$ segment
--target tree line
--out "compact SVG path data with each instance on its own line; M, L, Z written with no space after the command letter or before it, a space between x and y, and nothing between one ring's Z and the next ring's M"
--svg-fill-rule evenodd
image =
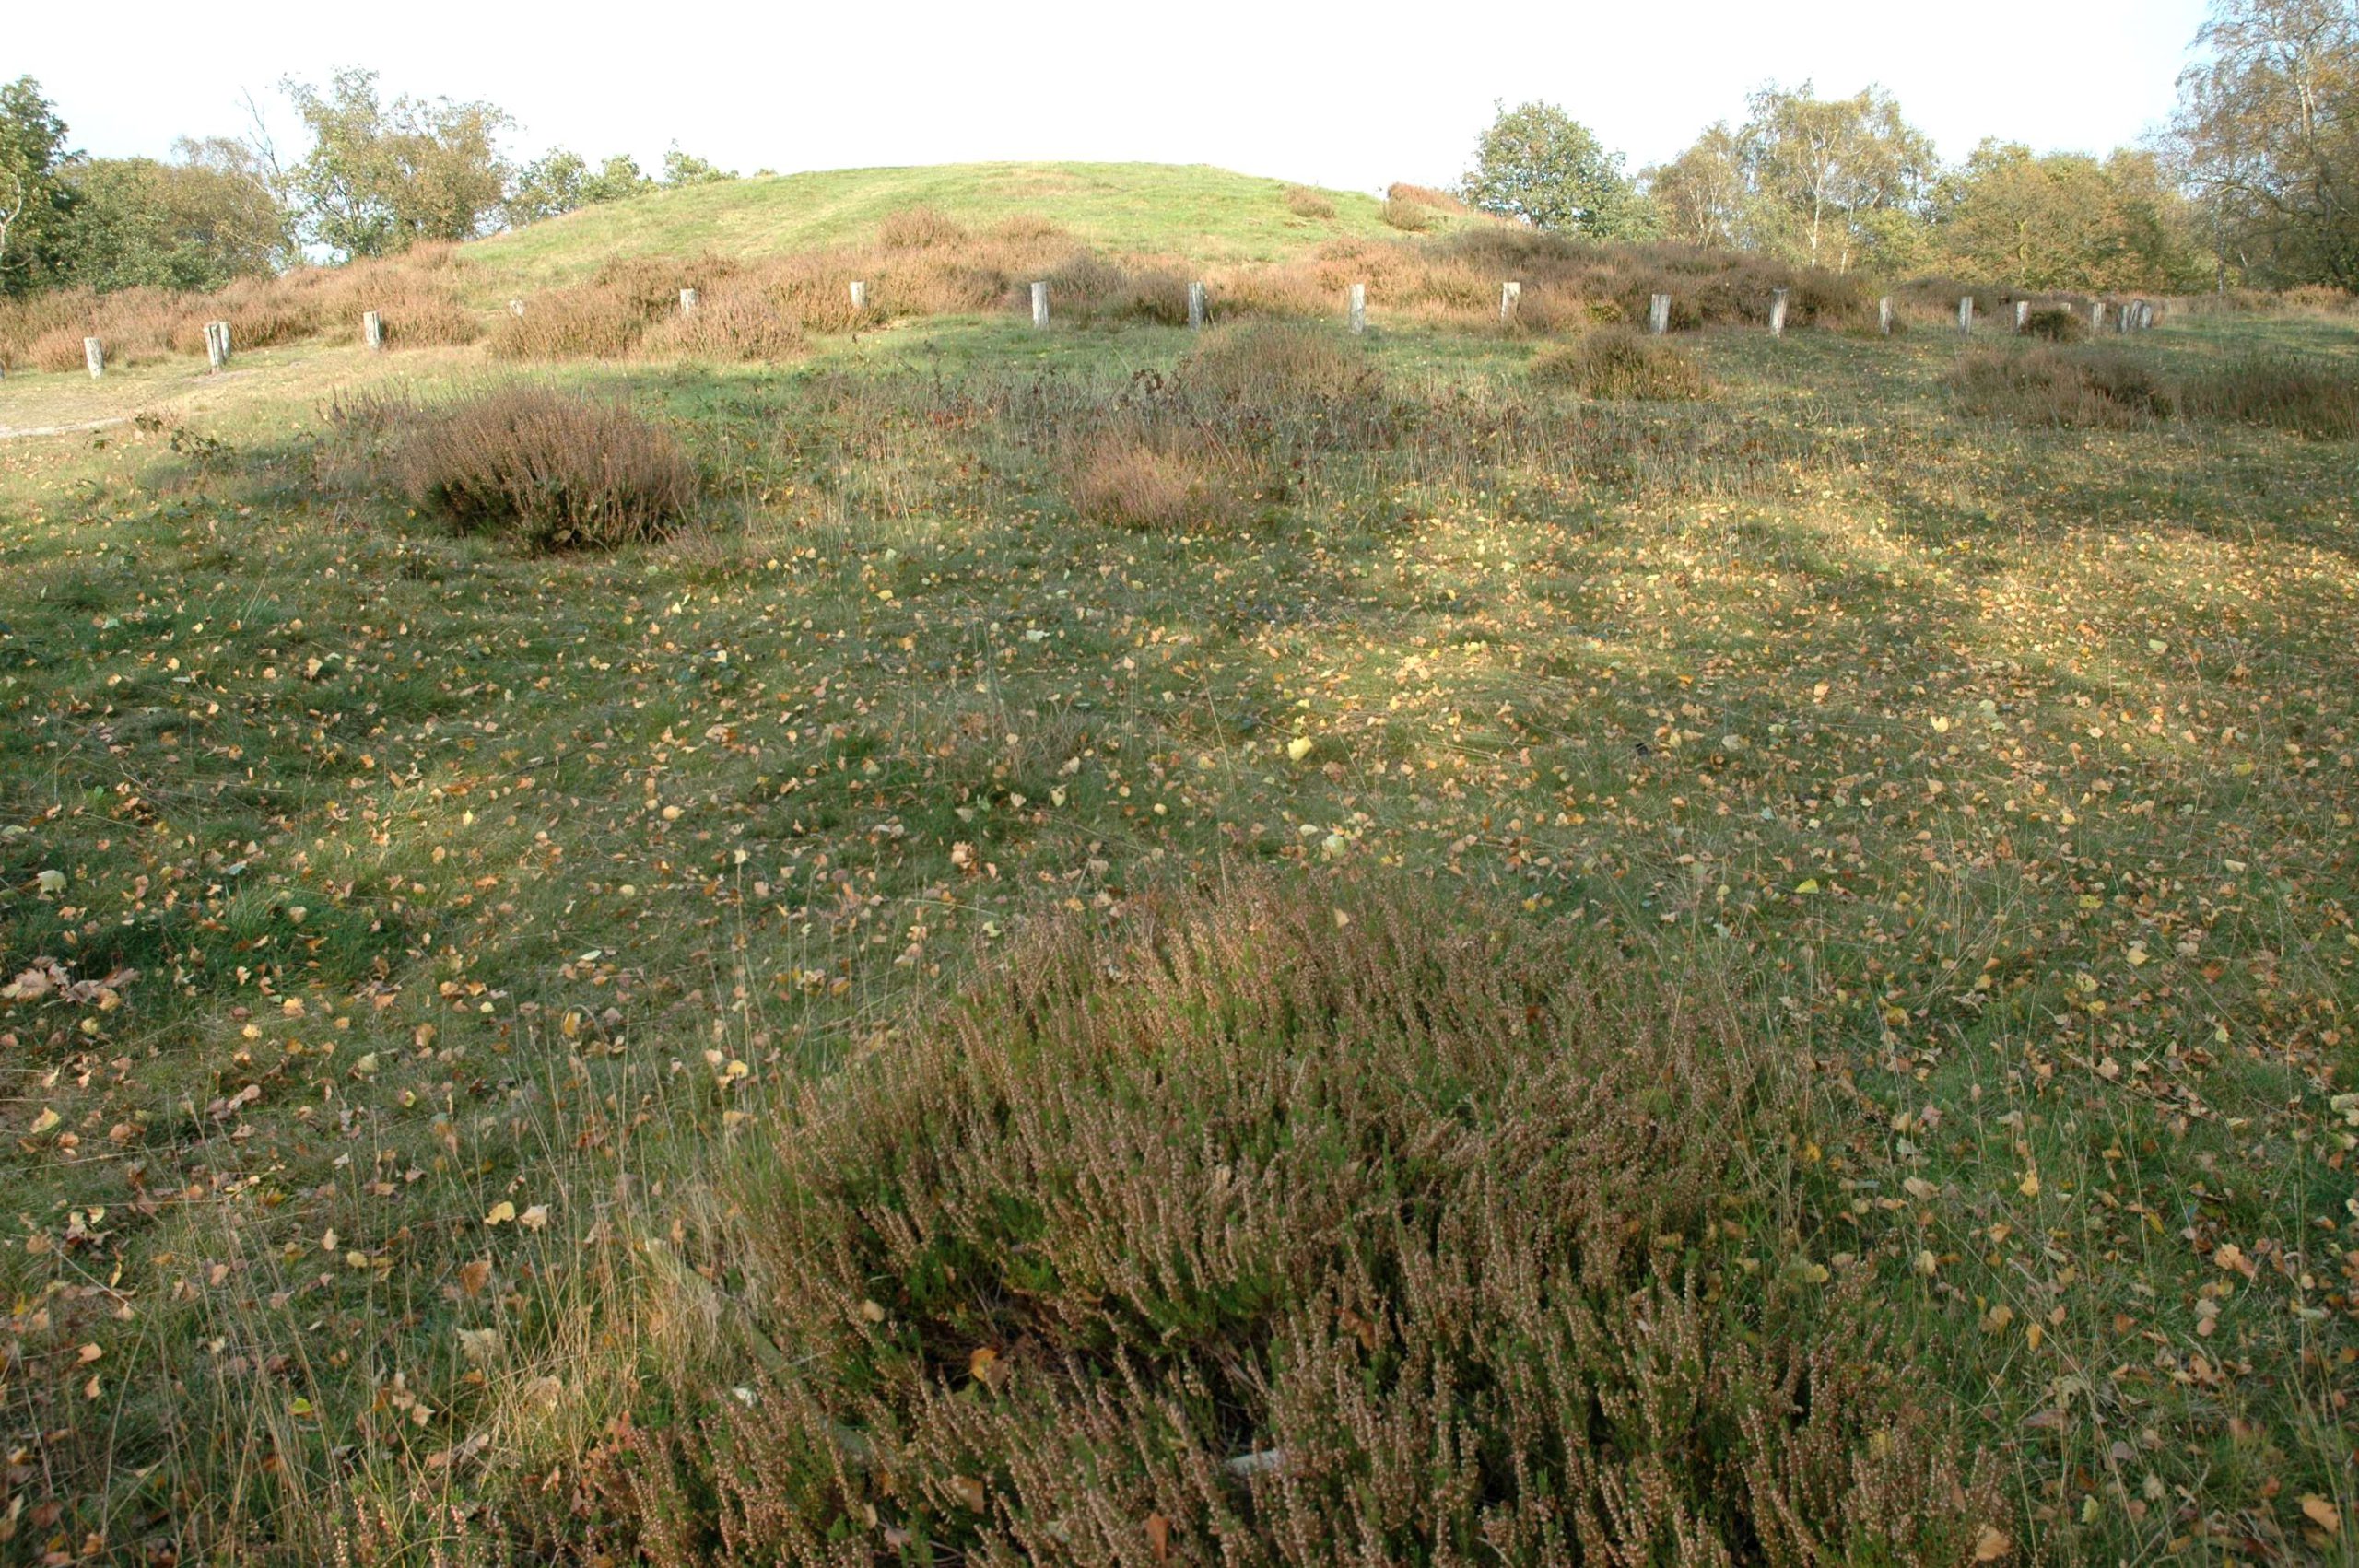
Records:
M560 148L525 165L511 161L501 145L515 122L492 103L381 94L374 73L348 68L323 86L289 79L280 88L308 137L301 156L283 160L258 109L248 135L180 139L169 158L90 157L70 148L68 126L29 75L0 86L0 298L63 287L212 289L241 275L267 275L305 262L393 254L421 241L464 240L647 191L734 178L734 172L673 146L654 175L623 154L593 167L581 155Z
M1654 239L1758 251L1838 272L1864 268L1893 276L1941 272L2025 287L2186 291L2206 287L2325 285L2359 291L2359 0L2217 0L2178 83L2178 103L2169 128L2148 144L2094 157L1987 139L1961 163L1945 166L1891 95L1873 86L1847 98L1769 85L1750 97L1741 123L1716 123L1674 158L1635 173L1586 126L1552 103L1504 107L1479 144L1462 192L1478 208L1595 239Z
M2032 288L2184 292L2208 287L2359 286L2359 0L2217 0L2181 76L2172 123L2146 144L2095 156L1987 139L1961 162L1945 165L1891 94L1873 87L1845 98L1770 84L1750 97L1742 121L1715 123L1675 158L1636 172L1567 110L1542 101L1502 109L1479 143L1460 193L1477 208L1570 235L1755 250L1808 265L1897 276L1939 273ZM734 177L674 146L654 175L620 154L595 164L564 148L519 166L501 148L514 121L489 102L381 96L372 72L349 68L324 85L280 84L309 140L300 156L283 162L257 111L250 135L181 140L169 159L90 158L69 149L67 126L29 76L0 86L0 297L55 287L204 288L308 261L390 254L423 240L459 240L654 189Z

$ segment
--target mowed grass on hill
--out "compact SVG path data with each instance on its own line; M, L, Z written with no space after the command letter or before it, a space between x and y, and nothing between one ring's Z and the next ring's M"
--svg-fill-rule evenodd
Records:
M1717 1543L1744 1562L2330 1559L2353 1535L2350 1390L2359 1354L2358 765L2359 447L2150 400L2075 427L2003 373L1967 398L1954 334L1678 333L1685 374L1606 375L1535 331L1253 321L1205 337L1139 322L1036 332L1006 312L813 337L792 364L574 361L519 372L464 347L381 357L313 344L140 425L0 445L0 1022L7 1094L7 1550L137 1562L653 1561L1524 1562ZM686 445L699 492L674 538L606 554L534 555L493 526L461 534L417 477L417 431L518 383L621 404ZM2220 321L2056 354L2102 385L2189 386L2259 342L2346 383L2359 346L2343 322ZM51 392L39 376L0 387L0 426Z
M462 252L469 288L487 298L581 281L608 263L644 256L713 253L747 261L866 240L887 216L912 207L929 207L977 230L1016 217L1042 217L1067 231L1077 243L1146 255L1184 255L1212 264L1283 261L1333 239L1389 237L1377 198L1357 193L1320 190L1314 193L1332 210L1328 216L1306 216L1287 205L1291 183L1199 165L1056 163L972 164L838 170L742 179L651 193L507 232Z

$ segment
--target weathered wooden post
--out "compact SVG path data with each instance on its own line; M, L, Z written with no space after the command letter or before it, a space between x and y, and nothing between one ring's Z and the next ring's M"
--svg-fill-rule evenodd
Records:
M1787 321L1789 292L1787 288L1780 287L1773 291L1769 320L1769 330L1774 337L1782 337Z
M1049 286L1046 280L1035 281L1030 284L1030 297L1033 325L1039 330L1048 327L1050 318Z
M101 378L104 373L104 357L101 341L98 336L85 336L86 365L89 375L93 380Z
M1508 280L1502 282L1499 307L1499 318L1503 323L1510 322L1515 319L1520 300L1521 285L1520 281Z
M2152 302L2141 300L2138 305L2140 331L2151 330L2154 324L2155 313Z
M2090 308L2090 323L2093 332L2102 332L2106 322L2106 306L2104 301L2100 299L2092 301Z
M1201 330L1206 325L1207 305L1206 287L1202 281L1193 281L1189 285L1187 299L1188 325L1192 330Z
M1974 316L1974 299L1970 295L1960 298L1958 310L1958 325L1962 333L1970 334L1973 329Z
M1669 294L1656 293L1651 296L1649 319L1650 333L1654 335L1664 335L1668 333L1672 298Z
M1895 321L1895 310L1892 297L1880 297L1878 307L1878 320L1879 331L1882 335L1890 336L1893 332Z
M382 319L380 311L372 310L364 312L362 324L366 347L372 352L383 352L385 345L385 337Z
M2018 299L2015 303L2015 313L2014 329L2016 333L2021 333L2026 331L2031 305L2027 299Z
M508 309L511 314L521 318L525 312L524 302L520 298L511 298L508 303Z
M849 292L851 304L856 311L865 310L867 307L867 287L864 281L855 281L850 282Z
M1366 326L1366 285L1356 282L1349 287L1348 304L1349 330L1355 333L1364 333Z
M204 331L205 346L209 367L217 370L225 365L230 357L229 324L227 321L213 321L205 323Z
M692 287L684 287L679 292L679 303L682 315L687 316L696 313L699 300L698 291Z

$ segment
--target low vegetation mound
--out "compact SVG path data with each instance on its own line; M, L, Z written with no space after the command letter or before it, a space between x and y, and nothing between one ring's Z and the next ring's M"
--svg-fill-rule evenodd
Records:
M1332 326L1305 322L1246 321L1212 329L1180 361L1177 373L1182 385L1253 410L1271 411L1304 403L1338 402L1372 395L1382 390L1381 373L1363 346Z
M482 320L461 302L452 245L417 245L399 257L357 261L336 267L302 267L276 276L241 278L211 294L138 287L99 294L86 288L53 290L0 301L0 369L29 366L51 372L82 369L86 336L100 338L109 365L127 366L205 354L205 323L217 319L229 322L233 352L307 340L359 343L364 312L379 311L389 347L463 345L482 335Z
M2089 327L2079 313L2067 307L2052 306L2031 310L2025 316L2023 330L2025 335L2042 341L2056 343L2078 343L2087 336Z
M1843 1194L1797 1152L1836 1139L1791 1059L1757 1049L1699 975L1687 986L1509 918L1419 891L1358 897L1344 911L1297 878L1168 901L1119 935L1062 917L939 1020L803 1094L739 1199L746 1298L768 1308L757 1337L789 1352L694 1424L641 1428L608 1457L604 1494L638 1521L638 1550L657 1561L833 1563L871 1555L956 1562L1430 1562L1461 1550L1497 1563L1602 1561L1966 1562L1996 1535L2001 1503L1986 1473L1966 1474L1945 1404L1852 1293L1813 1265L1741 1267L1748 1228L1812 1248L1849 1246Z
M1710 380L1696 362L1672 345L1627 326L1595 329L1572 342L1549 345L1533 357L1530 374L1543 384L1566 388L1590 398L1606 401L1702 401L1713 395Z
M690 516L698 488L693 462L673 433L618 403L533 386L513 385L445 405L399 408L388 420L392 460L399 486L413 503L440 514L462 531L490 531L512 535L533 549L604 548L665 536Z
M1949 376L1950 384L1967 412L2033 426L2070 427L2124 427L2169 417L2176 405L2174 394L2157 371L2144 360L2120 350L2102 348L2065 349L2041 345L2025 348L1978 346L1964 351Z
M2359 377L2319 359L2261 351L2244 355L2189 378L2181 392L2183 404L2189 415L2274 427L2320 439L2359 439Z

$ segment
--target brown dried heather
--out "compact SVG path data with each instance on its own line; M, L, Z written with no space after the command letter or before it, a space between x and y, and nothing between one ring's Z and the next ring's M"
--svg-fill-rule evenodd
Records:
M80 368L84 335L99 335L112 364L135 364L175 355L202 355L205 321L228 319L237 348L252 349L309 338L358 341L362 312L377 309L386 320L389 345L399 347L470 342L481 333L478 318L461 305L450 264L452 246L419 246L405 255L328 268L299 268L276 277L239 279L210 295L136 287L101 295L84 289L55 291L0 303L0 364L28 361L51 370Z
M1271 412L1295 406L1366 398L1381 392L1381 373L1364 347L1333 327L1297 322L1249 321L1215 328L1180 360L1176 375L1181 385L1255 411Z
M2266 425L2322 439L2359 439L2359 380L2347 370L2324 361L2280 354L2247 354L2193 375L2182 387L2182 406L2191 415Z
M1700 367L1677 348L1627 326L1597 328L1574 342L1546 347L1534 357L1529 373L1539 382L1568 389L1590 398L1609 401L1702 401L1712 396L1713 387Z
M729 1267L745 1270L747 1364L720 1372L734 1396L682 1380L670 1396L708 1410L701 1423L628 1433L604 1456L580 1506L624 1519L613 1546L667 1562L840 1563L912 1550L971 1563L1700 1562L1966 1562L2001 1512L1990 1467L1961 1464L1940 1382L1893 1371L1901 1352L1858 1290L1807 1259L1860 1245L1833 1179L1790 1152L1847 1137L1789 1063L1752 1045L1708 975L1662 977L1463 899L1408 889L1333 899L1299 881L1254 883L1150 908L1120 932L1056 916L948 1013L804 1093L736 1198L746 1218Z
M1251 506L1250 468L1202 440L1180 439L1169 428L1132 425L1098 432L1076 443L1063 462L1063 489L1076 514L1086 520L1140 530L1181 531L1238 521Z
M939 209L927 205L913 205L886 214L878 226L878 243L887 250L945 248L960 244L968 240L967 229Z
M526 385L511 385L452 404L422 408L375 404L359 407L355 419L392 427L393 460L400 486L413 503L433 509L463 532L489 531L510 534L535 550L604 548L661 537L686 521L695 504L698 482L692 462L675 436L620 404Z
M2087 427L2136 426L2171 415L2175 397L2157 373L2141 359L2117 349L2061 349L2040 345L2025 348L1977 346L1963 352L1948 379L1966 412L2036 427Z

